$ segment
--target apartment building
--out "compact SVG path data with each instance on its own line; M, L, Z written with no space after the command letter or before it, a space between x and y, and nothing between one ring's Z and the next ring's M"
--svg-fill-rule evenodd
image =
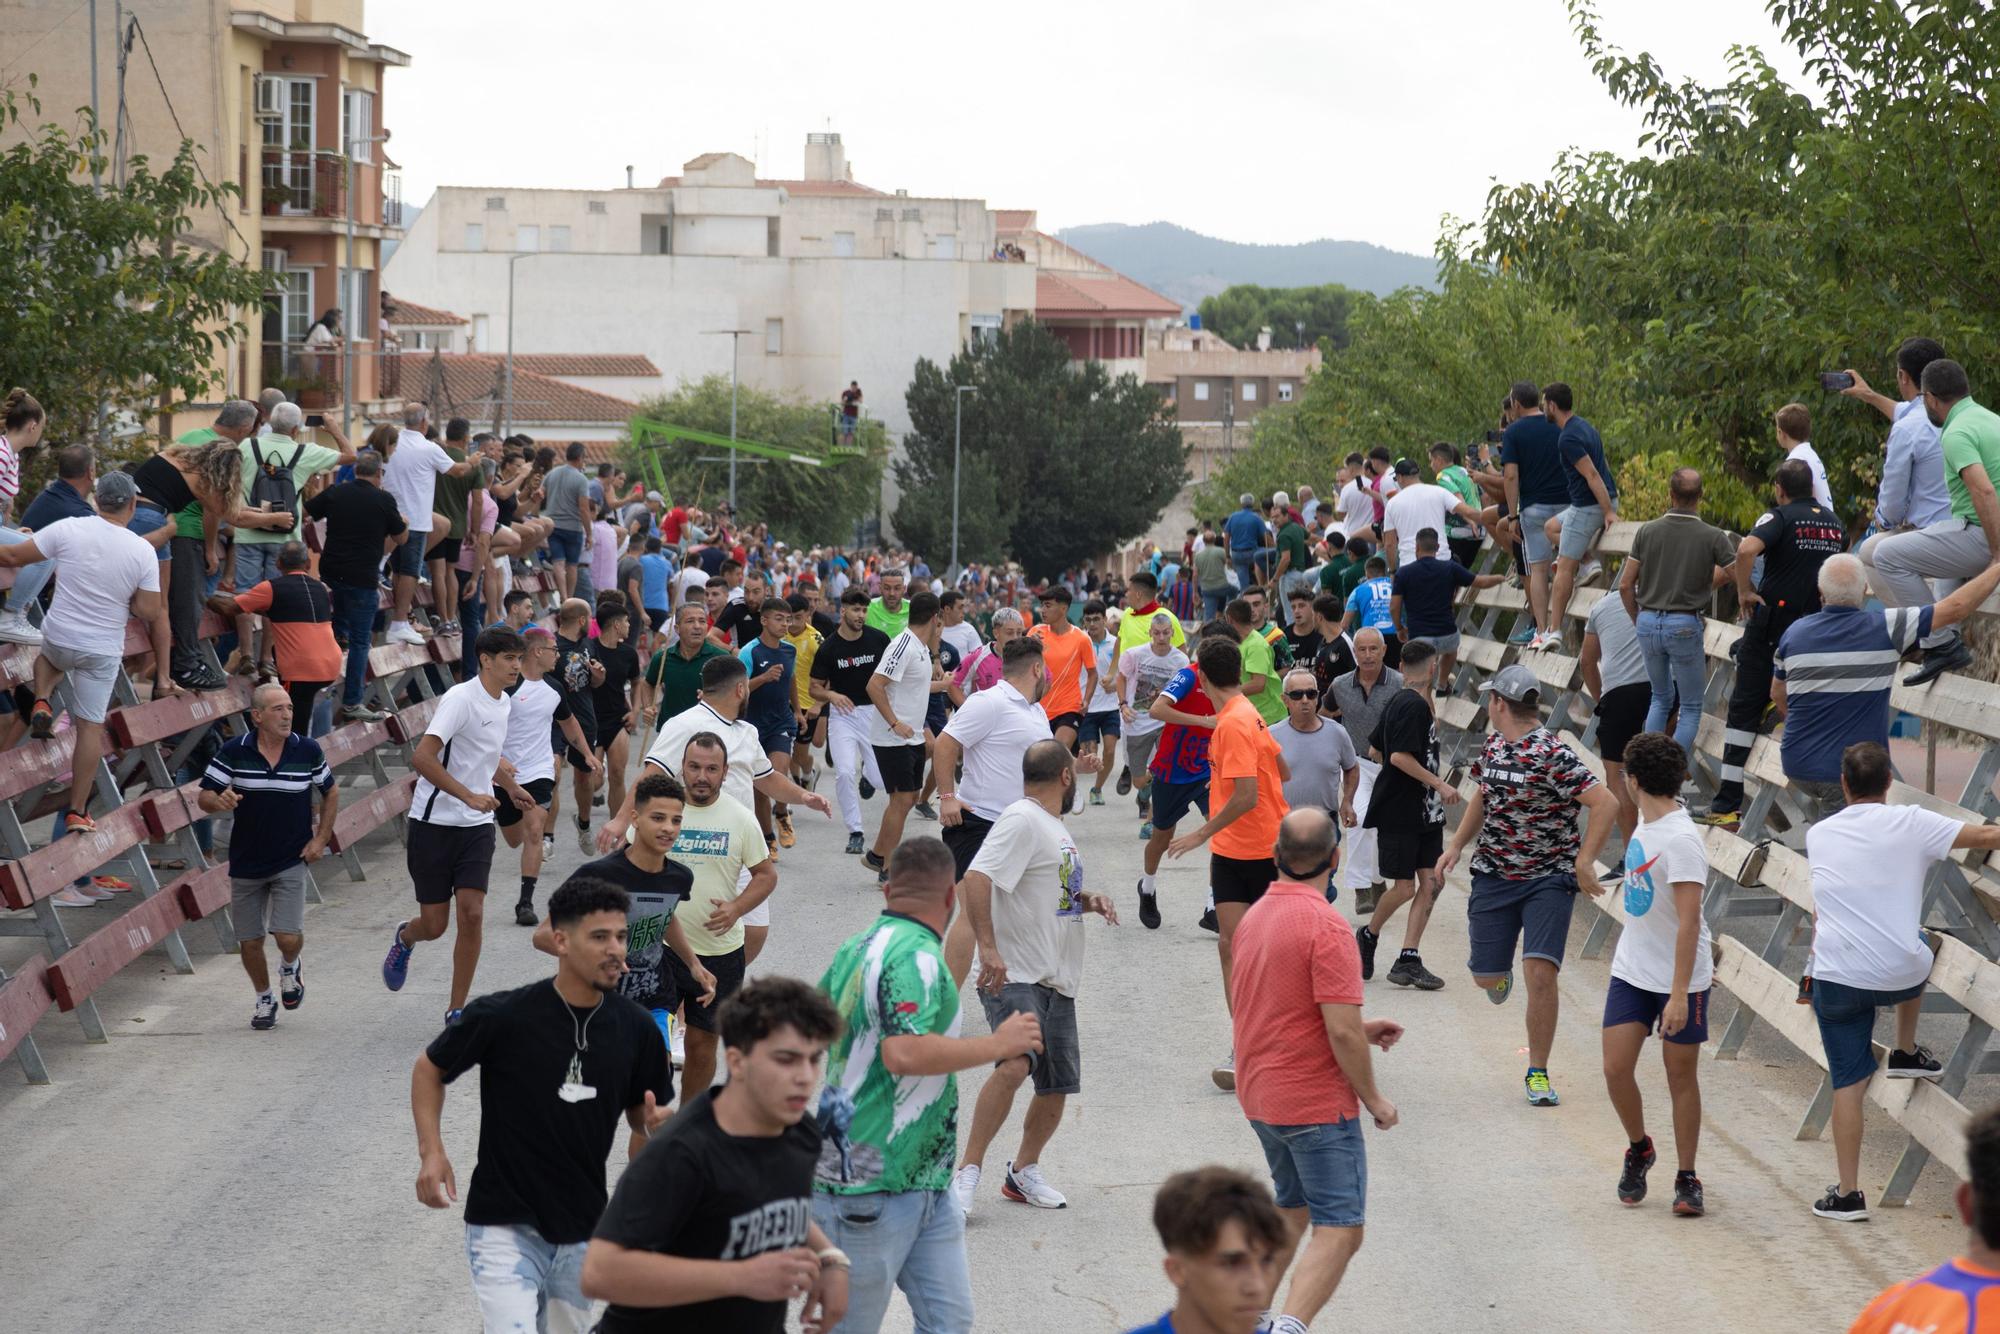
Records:
M116 51L137 17L153 61L134 55L122 84L127 152L161 165L172 160L183 128L196 142L204 172L241 190L226 207L191 217L187 243L223 251L271 275L263 309L243 312L248 335L217 353L210 402L191 404L162 425L173 434L207 420L220 401L281 383L309 401L364 412L379 409L378 246L402 232L400 185L387 151L385 72L410 65L407 54L368 38L363 0L193 0L124 8L62 0L0 0L0 30L17 56L6 60L9 82L37 74L45 118L59 119L90 90L94 12L102 123L114 124L120 96ZM357 356L304 354L310 324L330 307L341 307L353 324Z

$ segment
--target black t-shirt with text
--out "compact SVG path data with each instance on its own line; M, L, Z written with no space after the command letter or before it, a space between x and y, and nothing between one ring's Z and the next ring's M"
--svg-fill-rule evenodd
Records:
M593 737L596 717L593 701L592 677L589 670L593 645L589 639L567 639L558 634L556 638L557 658L555 669L545 677L561 691L587 738ZM564 743L558 731L551 741L559 750Z
M1323 642L1310 663L1322 694L1323 707L1328 700L1333 682L1336 678L1357 669L1351 637L1344 632L1337 632L1332 639Z
M1764 543L1763 576L1759 591L1771 613L1792 620L1819 611L1821 603L1817 585L1818 571L1828 557L1845 552L1847 535L1837 515L1809 497L1776 507L1762 517L1751 533Z
M603 665L605 673L603 683L592 687L592 709L601 726L607 730L617 726L630 706L626 693L627 686L637 678L642 668L637 652L629 638L615 647L608 647L597 641L590 642L591 657Z
M580 865L565 882L589 880L611 883L632 897L627 942L627 970L619 980L619 993L646 1008L671 1008L678 997L674 994L666 961L667 946L665 942L667 926L678 904L684 901L692 888L692 871L685 865L667 857L659 872L649 872L633 863L625 850Z
M948 691L935 691L929 697L925 725L934 735L940 734L949 722L953 708ZM962 654L948 641L940 638L934 655L936 664L947 681L955 676L962 664Z
M1298 633L1295 628L1286 630L1286 640L1294 664L1306 665L1314 662L1324 642L1323 636L1317 629L1303 634Z
M468 1224L530 1225L552 1245L587 1241L606 1203L605 1167L618 1122L651 1091L660 1103L671 1100L672 1088L665 1042L650 1013L619 994L603 994L594 1009L571 1007L548 980L478 998L427 1047L427 1056L449 1083L476 1065L479 1069L481 1114L477 1161L466 1196L465 1219ZM581 1078L572 1085L573 1061Z
M808 1117L771 1139L728 1135L715 1121L712 1091L696 1096L658 1133L625 1172L594 1234L622 1248L700 1260L732 1262L806 1244L811 1217L812 1182L822 1142L816 1124ZM670 1334L698 1330L705 1334L777 1334L784 1329L788 1303L726 1298L670 1308L609 1307L598 1329L605 1334Z
M715 620L715 628L736 647L741 648L761 634L761 606L751 609L746 601L733 601L727 604Z
M319 574L326 582L347 587L373 589L378 586L378 574L384 558L386 538L403 534L407 528L393 498L381 487L357 480L332 486L305 502L305 515L327 521L326 541L320 557Z
M871 626L864 627L858 639L850 640L837 633L827 638L814 655L811 671L811 678L825 682L830 690L845 696L859 706L869 704L867 685L881 656L889 647L890 639L883 631Z
M1434 775L1439 774L1439 742L1433 711L1420 692L1406 687L1388 702L1370 739L1370 747L1379 753L1382 769L1376 780L1363 827L1378 828L1393 823L1412 821L1425 825L1442 826L1444 818L1442 799L1435 791L1390 763L1393 755L1399 752L1411 754Z

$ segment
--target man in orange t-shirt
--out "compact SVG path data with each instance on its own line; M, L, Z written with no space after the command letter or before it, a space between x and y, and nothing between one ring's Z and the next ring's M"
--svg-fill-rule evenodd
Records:
M1075 754L1078 734L1083 722L1085 701L1095 692L1097 681L1096 647L1088 634L1072 625L1067 614L1073 597L1066 585L1052 582L1040 597L1042 623L1029 631L1029 636L1041 642L1050 684L1040 702L1056 738Z
M1173 840L1167 852L1176 859L1206 843L1210 844L1210 884L1218 927L1218 948L1226 1001L1230 992L1234 935L1243 915L1277 877L1274 852L1280 821L1289 812L1282 786L1291 775L1278 744L1242 688L1242 657L1239 645L1217 636L1201 642L1197 655L1200 679L1218 714L1209 745L1209 818L1200 828ZM1235 1088L1234 1051L1228 1060L1212 1070L1212 1079L1223 1090Z
M1855 1320L1848 1334L1895 1334L1899 1331L1928 1331L1937 1334L1961 1334L2000 1326L2000 1218L1995 1217L1994 1203L2000 1199L2000 1107L1977 1115L1967 1128L1965 1153L1970 1180L1956 1186L1955 1205L1969 1232L1964 1254L1925 1274L1890 1287L1876 1297Z
M278 576L230 596L221 593L210 599L210 607L225 616L262 612L271 626L279 678L292 697L295 726L301 736L311 736L313 708L320 691L344 676L344 654L333 636L331 594L325 584L307 572L311 554L302 542L288 541L278 552Z

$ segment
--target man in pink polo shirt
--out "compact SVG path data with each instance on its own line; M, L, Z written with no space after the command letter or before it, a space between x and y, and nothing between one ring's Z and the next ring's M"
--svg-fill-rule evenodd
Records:
M1359 950L1344 920L1323 895L1336 844L1335 830L1325 811L1304 807L1281 821L1275 850L1278 878L1245 913L1236 931L1231 979L1238 1098L1264 1151L1290 1240L1278 1267L1283 1273L1311 1228L1282 1309L1273 1308L1272 1334L1304 1334L1331 1297L1362 1240L1367 1171L1359 1113L1365 1107L1381 1131L1398 1123L1397 1108L1375 1088L1369 1046L1390 1049L1403 1030L1390 1020L1363 1020Z

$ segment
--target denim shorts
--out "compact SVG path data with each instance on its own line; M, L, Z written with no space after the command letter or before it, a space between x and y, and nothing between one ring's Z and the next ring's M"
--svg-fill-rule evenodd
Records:
M1593 504L1586 506L1572 505L1563 511L1558 554L1563 558L1580 561L1585 557L1591 543L1604 528L1604 512L1601 506Z
M1103 739L1115 739L1121 735L1121 715L1117 709L1085 713L1078 729L1077 740L1079 745L1092 745Z
M429 531L409 530L393 552L391 558L391 571L393 575L415 578L421 574L425 551L430 539Z
M1461 646L1462 637L1460 632L1454 631L1447 634L1415 634L1410 638L1411 643L1422 642L1430 644L1440 656L1456 654Z
M129 531L142 537L170 525L174 520L162 510L147 502L141 502L135 505L133 516L127 526ZM158 562L168 562L171 558L170 543L166 543L157 548L157 557Z
M1359 1118L1348 1118L1330 1123L1302 1125L1273 1125L1251 1120L1271 1174L1276 1203L1283 1209L1307 1209L1313 1226L1336 1227L1364 1226L1367 1171L1365 1144Z
M580 530L568 530L558 527L550 532L546 544L551 556L557 562L575 565L583 555L585 534Z
M486 1330L582 1330L591 1324L592 1303L581 1291L581 1270L587 1242L558 1244L547 1242L532 1225L522 1223L506 1225L466 1224L466 1250L473 1286Z
M1923 994L1924 982L1900 991L1880 991L1853 987L1815 977L1812 982L1811 1003L1820 1032L1833 1087L1837 1089L1866 1081L1878 1067L1872 1049L1872 1036L1877 1009L1894 1006Z
M1518 940L1522 959L1539 958L1561 967L1578 888L1574 875L1568 871L1531 878L1513 879L1473 872L1468 902L1469 970L1477 977L1495 977L1511 971Z
M1549 519L1563 512L1567 507L1563 505L1540 504L1524 506L1521 512L1522 534L1522 545L1527 563L1531 565L1548 563L1553 557L1554 549L1545 532L1545 526Z
M1670 997L1666 994L1642 989L1614 976L1609 979L1602 1022L1603 1029L1634 1023L1644 1024L1649 1033L1657 1032L1660 1017ZM1690 995L1687 1021L1678 1033L1671 1035L1660 1034L1661 1041L1681 1045L1699 1045L1707 1040L1711 989Z
M236 588L244 592L258 583L279 578L278 555L285 542L265 542L251 543L238 540L234 547L234 572Z
M1037 1095L1072 1094L1081 1092L1080 1065L1080 1041L1077 1027L1074 999L1040 983L1008 982L996 993L981 991L977 992L990 1028L995 1031L1017 1012L1036 1015L1045 1050L1028 1056L1034 1090Z

